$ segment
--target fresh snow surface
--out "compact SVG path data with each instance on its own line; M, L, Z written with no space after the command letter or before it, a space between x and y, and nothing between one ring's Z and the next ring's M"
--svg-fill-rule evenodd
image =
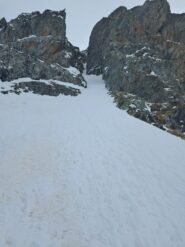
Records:
M185 247L185 142L180 139L143 122L133 118L117 108L113 103L113 99L109 96L100 77L92 76L85 76L89 87L83 90L81 95L74 97L67 96L52 97L29 94L13 95L0 95L0 221L0 246L27 247Z
M36 38L38 36L34 35L30 35L28 36L17 40L19 41L28 40L26 39Z
M157 74L153 71L151 71L150 75L157 77Z
M80 74L79 70L74 67L71 66L68 68L65 69L67 70L72 74L76 76Z

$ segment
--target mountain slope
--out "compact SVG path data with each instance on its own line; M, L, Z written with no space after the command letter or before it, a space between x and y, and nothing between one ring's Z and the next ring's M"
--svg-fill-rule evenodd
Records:
M130 114L169 132L185 138L185 72L184 68L185 62L185 33L184 29L185 21L185 14L171 14L168 0L146 0L144 4L129 10L124 7L119 7L107 17L100 20L94 27L91 34L89 42L87 62L87 72L90 74L102 74L107 87L115 98L116 103L121 109L125 109Z
M32 78L34 85L26 90L30 91L37 86L37 93L42 94L44 89L49 90L46 84L39 85L36 81L40 79L45 80L56 80L64 82L70 82L77 85L86 86L84 79L81 74L84 68L84 62L85 56L80 52L79 48L72 45L68 40L66 34L66 14L65 10L61 11L56 11L46 10L42 13L38 12L24 13L9 22L4 19L0 19L0 81L6 82L15 80L19 78ZM15 92L18 86L21 89L27 86L25 81L20 85L16 85L13 88ZM75 73L71 72L75 70Z
M31 94L11 95L0 95L1 107L0 126L0 170L0 246L29 247L88 247L165 247L181 247L185 245L185 181L184 177L185 169L184 163L185 157L185 142L145 123L131 117L116 107L104 87L104 82L97 76L85 76L89 86L77 97L43 97Z

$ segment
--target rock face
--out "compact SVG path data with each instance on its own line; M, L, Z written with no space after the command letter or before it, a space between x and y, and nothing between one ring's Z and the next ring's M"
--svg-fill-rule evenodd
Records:
M185 45L185 33L184 29L185 23L185 14L171 14L170 7L166 0L147 0L143 6L138 6L128 11L125 7L120 7L113 12L109 17L103 19L96 24L91 34L88 51L87 66L87 74L102 74L106 84L119 107L127 110L132 115L178 135L184 136L185 128Z
M18 94L25 93L32 92L32 93L40 95L54 96L58 96L61 94L65 95L76 96L81 93L80 90L72 87L68 87L56 83L51 80L50 83L46 83L43 81L28 81L28 83L25 79L25 82L23 82L13 83L8 90L4 89L4 87L1 87L1 93L4 94L14 93L20 95Z
M47 10L42 13L38 12L34 12L30 14L21 14L15 19L7 23L4 18L0 20L0 81L10 81L18 78L29 77L35 80L42 79L52 79L71 83L86 87L86 83L81 74L84 68L85 55L80 52L79 48L75 47L67 40L66 33L66 25L65 21L66 15L65 10L61 11L53 11Z

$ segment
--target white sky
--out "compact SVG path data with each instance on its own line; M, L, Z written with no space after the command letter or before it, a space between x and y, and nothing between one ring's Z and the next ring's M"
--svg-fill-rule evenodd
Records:
M93 27L101 18L106 16L110 14L113 10L122 5L130 8L134 6L143 4L145 0L81 0L25 0L0 0L0 18L4 16L7 20L14 18L18 15L23 12L30 12L38 10L42 11L46 9L57 10L61 10L66 8L67 16L67 34L68 38L74 45L78 46L82 49L84 49L88 46L88 42L91 31ZM185 0L169 0L171 7L172 12L176 12L180 13L185 12Z

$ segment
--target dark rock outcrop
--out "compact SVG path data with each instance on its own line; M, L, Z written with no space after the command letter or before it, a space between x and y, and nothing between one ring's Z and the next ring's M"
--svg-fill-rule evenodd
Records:
M1 93L6 94L13 93L18 94L31 92L35 94L41 95L54 96L58 96L61 94L65 95L76 96L81 93L80 90L72 87L67 87L63 85L60 85L56 83L51 81L50 84L46 83L42 81L31 81L27 82L22 82L14 83L9 90L2 90Z
M96 24L91 34L88 51L87 66L87 74L102 74L105 81L106 85L115 99L119 107L125 109L131 114L145 121L179 135L184 136L185 121L184 117L185 101L185 33L184 29L185 23L185 14L171 14L169 3L165 0L147 0L143 6L138 6L128 11L125 7L120 7L113 12L109 17L103 19Z
M9 81L20 78L29 77L35 80L42 79L50 79L68 82L86 87L86 83L82 75L83 69L84 69L85 55L80 52L79 48L72 45L68 40L66 36L66 25L65 21L66 15L65 10L61 11L53 11L47 10L42 13L38 12L34 12L30 14L21 14L15 19L7 23L4 18L0 20L0 80L5 81Z

